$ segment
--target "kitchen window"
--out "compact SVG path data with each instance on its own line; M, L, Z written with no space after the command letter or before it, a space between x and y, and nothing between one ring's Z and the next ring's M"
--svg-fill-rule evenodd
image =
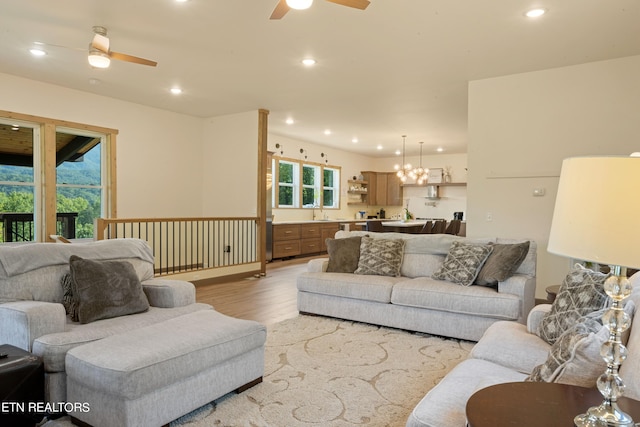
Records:
M275 180L275 188L272 205L276 208L298 208L311 209L321 207L339 209L340 179L340 167L327 166L310 162L305 162L289 159L274 157L273 162L273 170L277 172L277 176Z

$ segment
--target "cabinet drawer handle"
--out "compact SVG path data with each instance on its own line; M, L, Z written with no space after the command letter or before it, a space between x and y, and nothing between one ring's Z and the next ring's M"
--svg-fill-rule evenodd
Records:
M285 234L289 234L293 232L291 230L287 230L286 229Z
M293 248L291 247L285 247L285 250L290 250Z
M309 244L308 247L314 247L317 245L313 244Z

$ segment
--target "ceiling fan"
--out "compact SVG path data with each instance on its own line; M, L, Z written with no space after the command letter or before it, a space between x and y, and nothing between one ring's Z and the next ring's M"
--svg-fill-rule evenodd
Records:
M279 0L270 17L273 20L281 19L290 9L306 9L310 7L313 1L314 0ZM327 0L327 1L341 5L362 10L366 9L371 2L368 0Z
M116 52L110 50L110 42L107 36L107 28L100 26L94 26L93 28L94 36L89 48L88 60L90 65L97 68L105 68L109 67L111 59L124 61L149 66L156 66L157 62L142 58L122 53Z

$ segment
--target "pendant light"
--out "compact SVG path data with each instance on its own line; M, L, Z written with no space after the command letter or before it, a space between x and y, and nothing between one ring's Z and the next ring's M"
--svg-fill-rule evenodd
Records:
M423 168L422 163L422 149L424 141L419 142L420 146L420 167L416 168L411 171L410 176L415 179L417 184L420 185L424 184L427 180L428 174L428 169Z
M397 175L403 183L406 182L408 174L412 169L411 164L405 163L405 151L406 146L405 142L406 138L406 135L402 135L403 141L402 164L402 166L396 164L394 168L397 170Z

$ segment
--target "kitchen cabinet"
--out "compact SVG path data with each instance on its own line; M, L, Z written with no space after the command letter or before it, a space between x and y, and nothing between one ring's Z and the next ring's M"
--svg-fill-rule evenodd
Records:
M401 181L394 172L381 172L365 171L361 173L369 183L369 197L368 204L371 206L403 206Z
M333 237L340 227L339 223L335 222L329 222L315 221L313 222L278 224L273 224L273 242L272 246L273 258L282 258L326 252L325 238L329 237Z

